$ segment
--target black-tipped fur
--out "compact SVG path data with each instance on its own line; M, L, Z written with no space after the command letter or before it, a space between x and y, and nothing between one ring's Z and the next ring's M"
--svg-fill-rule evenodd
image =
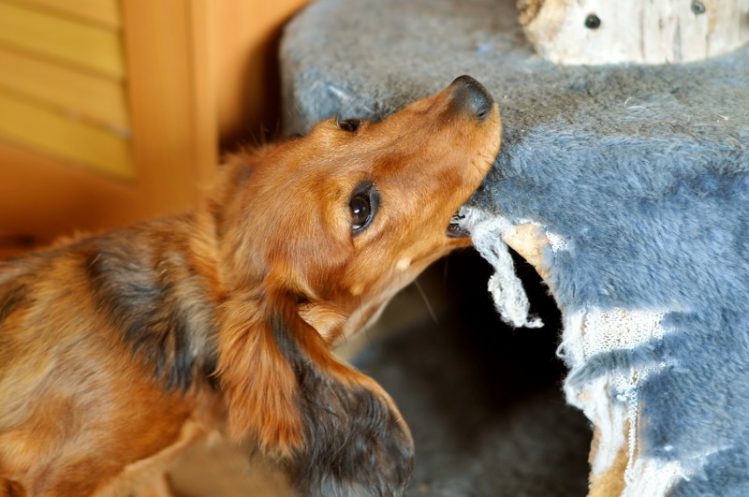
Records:
M306 497L396 497L402 495L413 469L414 446L409 433L382 397L363 387L348 386L324 374L300 349L282 318L276 314L272 324L276 339L287 360L292 364L298 383L297 403L302 417L305 441L302 449L296 453L288 468L297 490Z
M193 382L196 374L210 376L215 366L213 339L215 335L213 312L203 291L204 285L197 281L200 277L193 272L185 258L185 248L173 246L179 243L179 238L160 245L161 250L143 254L137 261L122 242L123 236L120 232L118 238L102 237L94 238L86 249L83 264L97 307L106 312L110 323L121 331L123 339L154 368L155 376L163 381L168 390L177 389L187 390ZM133 230L131 237L145 236Z
M13 282L7 288L3 288L0 294L0 324L11 315L14 311L28 302L28 290L25 284L18 282Z

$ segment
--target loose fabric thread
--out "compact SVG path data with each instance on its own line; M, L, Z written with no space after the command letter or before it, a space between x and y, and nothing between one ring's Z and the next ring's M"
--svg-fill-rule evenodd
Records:
M511 223L503 217L494 217L487 219L475 209L466 208L460 212L463 217L460 221L461 226L469 230L475 246L478 251L495 269L495 273L491 277L488 284L489 291L492 295L496 308L504 322L514 327L539 328L543 326L543 322L539 317L529 317L529 302L521 282L515 273L513 260L508 248L502 239L502 234L514 229Z

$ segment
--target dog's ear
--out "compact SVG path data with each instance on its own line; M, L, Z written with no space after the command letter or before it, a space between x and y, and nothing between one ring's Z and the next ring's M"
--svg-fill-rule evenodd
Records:
M228 398L231 429L235 435L246 434L254 435L266 453L279 455L300 495L307 497L399 496L411 475L414 449L409 430L391 399L375 381L337 360L322 337L301 317L293 297L277 292L265 296L258 305L259 317L250 328L236 325L228 340L220 340L219 365L222 384Z
M277 342L269 318L270 312L265 308L270 304L265 296L257 294L231 299L223 304L218 337L218 354L217 375L227 404L230 435L237 440L249 436L256 439L261 450L267 454L288 458L303 444L302 417L297 405L298 388L296 374Z

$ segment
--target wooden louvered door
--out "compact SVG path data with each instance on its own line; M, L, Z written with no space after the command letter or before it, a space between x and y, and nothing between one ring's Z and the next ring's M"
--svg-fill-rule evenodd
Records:
M62 234L112 228L148 217L191 209L217 166L217 143L251 142L279 128L279 97L276 53L282 25L306 0L32 0L0 0L0 256L51 240Z
M212 12L209 1L165 0L0 0L0 249L3 239L44 241L72 230L109 228L154 215L184 210L194 205L198 192L215 167L217 134L209 55L211 48Z

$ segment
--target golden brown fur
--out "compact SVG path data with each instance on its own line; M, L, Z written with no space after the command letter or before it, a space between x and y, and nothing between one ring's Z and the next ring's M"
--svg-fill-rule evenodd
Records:
M364 495L397 495L408 478L413 450L408 430L388 395L372 380L336 360L330 347L363 327L399 289L413 280L428 264L469 240L445 236L450 217L482 181L499 148L500 122L495 104L485 119L476 119L459 101L462 81L379 122L362 123L356 131L341 129L334 119L319 124L305 137L235 155L223 166L217 183L201 209L193 214L149 222L112 233L70 241L44 252L0 262L0 497L117 495L116 484L152 461L168 461L171 453L204 433L219 430L236 440L252 437L263 451L283 461L301 493L309 495L347 495L352 488ZM353 236L349 199L362 182L376 188L381 204L370 226Z

